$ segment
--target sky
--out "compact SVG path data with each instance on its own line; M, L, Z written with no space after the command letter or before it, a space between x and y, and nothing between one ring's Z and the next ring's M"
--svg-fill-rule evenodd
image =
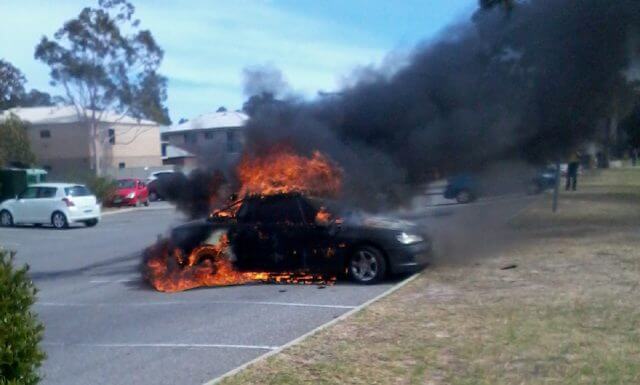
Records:
M231 110L240 109L246 97L243 93L243 69L264 65L281 70L292 91L311 99L320 91L332 91L347 83L350 75L359 68L387 64L407 53L418 43L432 39L447 25L468 18L478 5L476 0L194 0L132 0L143 29L149 29L166 53L159 72L169 79L167 105L173 122L213 111L222 105ZM43 35L51 37L64 22L76 16L83 7L96 5L98 1L64 0L0 0L0 56L20 69L28 80L27 86L56 94L61 93L49 85L49 69L33 58L34 48Z

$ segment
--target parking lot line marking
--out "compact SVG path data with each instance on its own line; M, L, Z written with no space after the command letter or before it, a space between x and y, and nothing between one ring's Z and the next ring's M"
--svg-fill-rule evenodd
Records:
M253 301L169 301L165 302L143 302L121 303L93 303L37 302L35 306L52 307L90 307L125 306L145 307L154 306L196 305L219 304L242 305L256 305L279 306L301 307L322 308L347 309L353 309L357 306L344 305L322 304L297 303L287 302Z
M319 326L279 347L270 351L251 360L205 383L204 385L214 385L220 382L220 381L241 371L255 363L277 354L287 348L297 344L320 331L325 329L347 318L377 301L393 293L416 279L421 273L416 273L388 289L375 297L348 311L328 322Z
M43 342L42 346L63 347L93 347L116 348L186 348L191 349L214 348L246 349L267 350L274 350L280 347L276 346L256 345L221 344L196 344L174 343L75 343L53 342Z

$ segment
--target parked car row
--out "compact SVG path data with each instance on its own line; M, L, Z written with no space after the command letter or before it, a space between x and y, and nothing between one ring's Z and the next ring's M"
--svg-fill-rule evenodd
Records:
M116 206L149 206L151 200L158 200L163 198L162 182L177 174L172 171L159 171L151 174L146 182L136 178L125 178L116 180L116 192L103 202L99 202L96 196L83 184L67 183L40 183L30 184L14 197L0 202L0 227L6 227L25 224L31 224L36 226L49 225L59 229L63 229L74 223L81 223L89 227L97 225L101 219L101 205Z
M101 218L101 208L95 196L90 192L86 186L78 184L54 183L42 183L28 186L24 191L14 198L3 201L0 205L0 226L6 227L18 224L32 224L37 225L50 224L54 227L60 229L66 228L72 223L83 223L90 228L97 225Z

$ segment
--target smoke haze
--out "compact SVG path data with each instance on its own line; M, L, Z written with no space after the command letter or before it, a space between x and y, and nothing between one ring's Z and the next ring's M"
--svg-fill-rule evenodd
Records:
M252 116L247 127L247 151L258 154L276 143L286 142L305 155L316 149L327 154L345 169L345 199L366 206L379 206L407 197L415 188L439 175L481 170L497 162L523 160L534 163L546 162L564 157L578 145L597 136L601 122L620 119L627 113L635 89L625 74L631 73L629 64L638 56L637 37L640 25L640 2L633 0L604 1L600 0L532 0L517 2L509 13L502 7L478 11L470 21L449 27L433 42L418 45L403 66L391 65L359 72L346 82L347 86L339 92L320 96L312 102L285 96L283 90L289 88L283 75L273 68L252 68L245 71L247 101L244 108Z

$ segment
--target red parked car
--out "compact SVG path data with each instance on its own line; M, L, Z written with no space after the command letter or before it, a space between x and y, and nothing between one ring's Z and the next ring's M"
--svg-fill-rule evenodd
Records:
M111 201L112 205L117 206L134 206L138 207L143 204L148 207L149 203L149 195L147 187L140 179L119 179L117 182L117 189Z

